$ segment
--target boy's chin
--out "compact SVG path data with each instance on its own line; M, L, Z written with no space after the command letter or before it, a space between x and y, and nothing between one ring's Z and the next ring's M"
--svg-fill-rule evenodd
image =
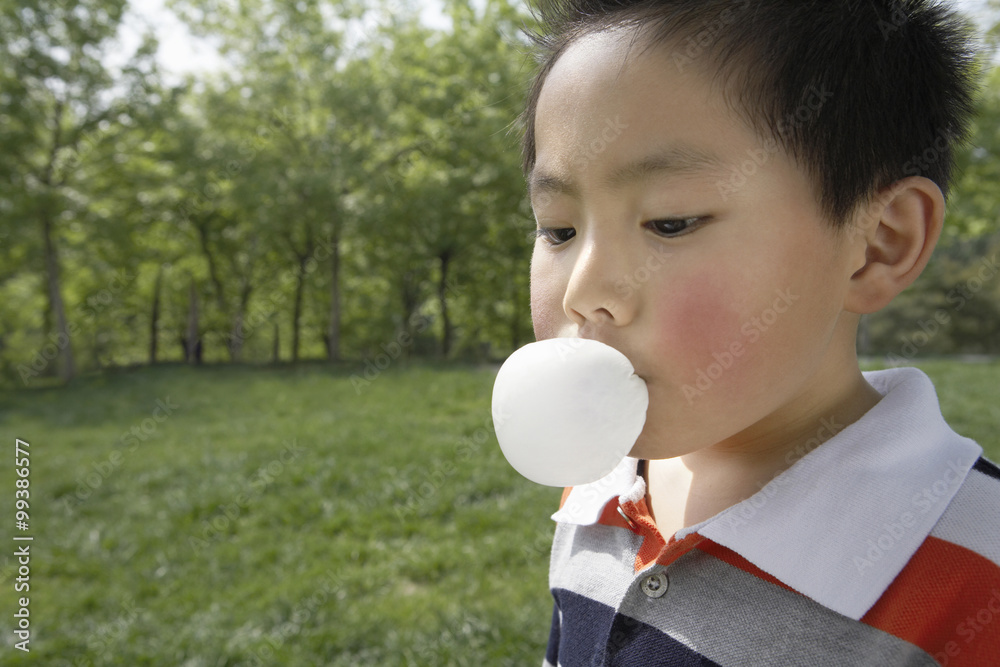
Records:
M676 447L677 441L665 434L658 437L651 434L647 425L638 438L629 453L629 457L648 460L656 460L673 458L688 453L681 448Z

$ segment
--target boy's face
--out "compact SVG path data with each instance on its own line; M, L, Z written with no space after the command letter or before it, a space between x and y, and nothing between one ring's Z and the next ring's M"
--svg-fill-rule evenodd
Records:
M640 41L629 51L630 34L619 30L581 37L558 59L543 85L535 116L536 163L528 182L540 235L534 248L531 272L531 308L536 337L576 336L600 340L626 353L651 392L646 426L631 455L643 458L668 458L719 444L765 446L782 432L805 428L832 404L831 392L844 389L846 373L858 374L854 353L855 316L842 311L849 277L864 264L864 248L848 234L838 234L822 216L810 178L783 152L757 136L727 107L721 92L693 65L679 72L666 48L645 49Z

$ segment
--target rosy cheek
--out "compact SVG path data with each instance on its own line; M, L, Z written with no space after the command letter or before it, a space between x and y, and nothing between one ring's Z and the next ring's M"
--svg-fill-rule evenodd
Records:
M694 383L699 371L715 371L711 364L726 364L730 368L738 365L742 356L732 356L734 343L745 343L740 327L744 324L742 314L737 310L738 304L733 303L732 288L726 289L708 274L686 282L682 288L663 294L659 303L660 323L659 329L661 358L677 360L677 366L671 370L679 376L671 379L675 384Z

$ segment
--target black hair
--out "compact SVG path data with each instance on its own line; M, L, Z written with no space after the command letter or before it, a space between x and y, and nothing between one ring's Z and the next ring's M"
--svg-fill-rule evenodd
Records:
M536 9L540 27L531 37L539 48L540 63L524 110L523 170L529 174L535 163L534 117L542 86L555 61L578 37L611 28L632 27L647 45L666 47L663 67L698 67L722 78L729 103L761 137L772 139L812 175L822 210L834 224L844 224L855 207L898 180L915 174L929 178L947 193L956 149L967 135L973 113L979 67L973 31L968 21L940 2L929 0L541 0Z

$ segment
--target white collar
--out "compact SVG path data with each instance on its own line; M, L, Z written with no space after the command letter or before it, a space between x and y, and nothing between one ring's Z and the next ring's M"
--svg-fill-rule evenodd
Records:
M879 598L929 534L983 450L978 444L953 432L942 417L932 382L923 372L911 367L863 373L866 379L884 398L862 417L807 454L754 495L699 524L685 528L675 535L678 540L695 532L730 549L795 590L848 617L860 619ZM589 525L597 522L605 505L613 498L636 501L645 495L645 484L637 473L637 459L627 458L611 473L599 481L572 489L561 509L551 518L564 523Z

